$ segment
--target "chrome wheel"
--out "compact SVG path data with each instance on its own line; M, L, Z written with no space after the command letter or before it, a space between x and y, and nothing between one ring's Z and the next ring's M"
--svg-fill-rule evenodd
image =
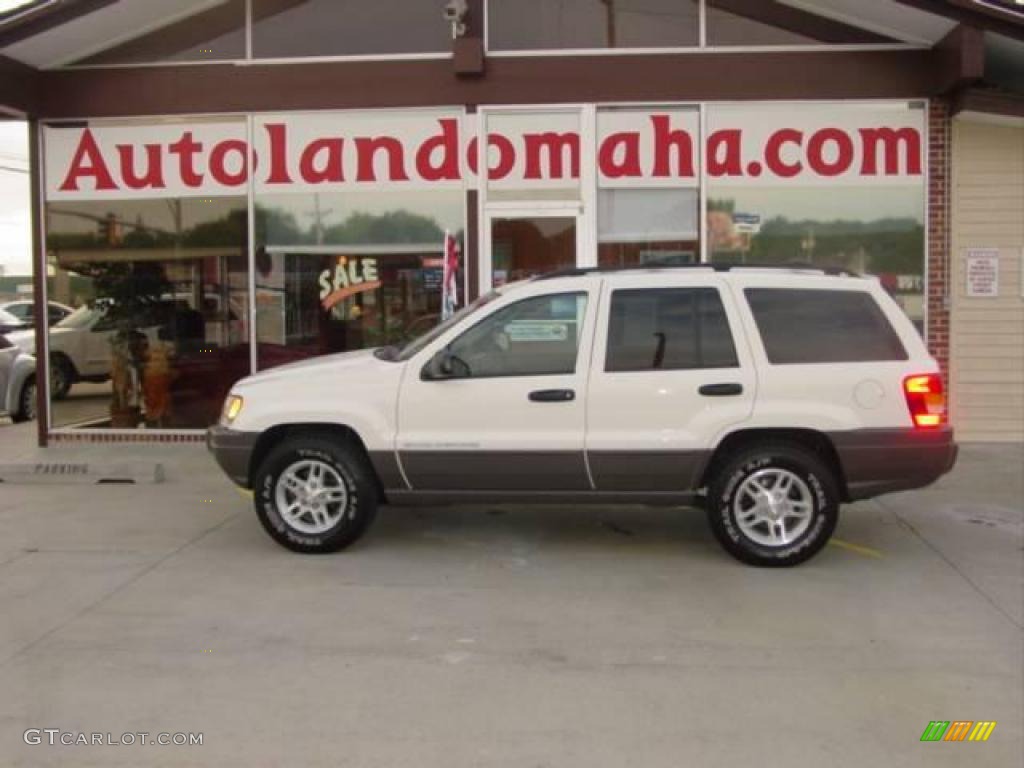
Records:
M348 511L350 496L347 484L339 471L326 462L314 459L297 461L288 466L280 475L275 485L275 503L282 520L290 527L300 533L314 535L326 533L335 527Z
M754 472L743 481L733 498L733 512L737 525L745 536L759 545L776 547L788 545L795 541L807 531L811 524L814 512L814 500L807 483L796 474L786 469L766 468Z

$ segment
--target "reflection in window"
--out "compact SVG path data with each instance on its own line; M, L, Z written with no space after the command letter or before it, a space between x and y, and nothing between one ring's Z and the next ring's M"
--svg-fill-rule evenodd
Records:
M699 259L698 218L698 195L696 189L601 189L598 194L598 262L600 267L616 267L696 263Z
M249 373L246 218L244 197L204 199L164 199L109 202L55 202L47 204L47 246L53 271L50 298L78 308L50 330L53 425L105 428L204 428L216 420L223 399L233 382Z
M475 378L569 374L574 372L587 301L586 293L579 292L548 295L524 299L498 311L476 324L448 345L450 353L460 377Z
M576 263L576 217L534 217L530 218L494 218L491 225L493 285L499 287L507 283L526 279L541 274L574 267Z
M713 185L709 188L707 222L710 254L712 261L755 264L803 264L840 267L877 276L919 329L923 329L924 311L924 186L894 187L830 187L825 195L820 187L775 188L744 188Z
M464 215L464 195L457 191L397 192L274 195L257 198L256 321L258 367L262 369L322 354L389 345L399 345L426 332L440 321L442 292L442 256L446 229L460 241ZM463 299L461 274L457 276L460 303Z
M253 0L253 56L259 58L429 53L445 53L451 50L451 28L442 15L443 3L403 0Z
M109 19L108 40L118 40L114 46L72 62L75 65L97 65L172 62L220 61L244 59L246 54L245 35L245 0L229 0L221 3L206 4L203 10L182 16L181 10L174 8L174 3L159 3L161 10L156 19L142 15L146 10L143 4L122 10L118 19ZM134 25L122 29L121 24Z
M706 0L706 41L708 46L756 46L894 43L898 41L861 28L798 8L795 3L777 2L773 0Z
M697 46L699 41L699 4L694 0L489 0L488 7L489 46L491 50L586 49L617 48L688 47Z

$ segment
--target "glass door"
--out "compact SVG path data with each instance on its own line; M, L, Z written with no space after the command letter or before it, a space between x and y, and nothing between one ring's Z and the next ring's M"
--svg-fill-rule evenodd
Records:
M541 274L576 267L580 236L579 207L560 207L540 210L511 209L488 212L485 216L484 249L480 279L480 291L484 292L507 283L525 279Z

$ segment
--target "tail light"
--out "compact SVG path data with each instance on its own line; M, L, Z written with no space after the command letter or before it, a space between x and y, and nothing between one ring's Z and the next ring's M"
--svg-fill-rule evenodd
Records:
M922 429L937 428L946 422L946 401L941 376L935 373L908 376L904 379L903 386L907 404L915 426Z

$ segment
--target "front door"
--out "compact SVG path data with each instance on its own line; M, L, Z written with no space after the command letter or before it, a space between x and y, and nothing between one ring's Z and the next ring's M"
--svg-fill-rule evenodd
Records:
M576 285L553 292L540 281L516 292L516 300L497 309L482 308L479 319L453 336L444 337L409 361L399 396L397 448L402 467L414 490L523 491L585 491L591 489L584 458L585 391L600 279L582 275Z

